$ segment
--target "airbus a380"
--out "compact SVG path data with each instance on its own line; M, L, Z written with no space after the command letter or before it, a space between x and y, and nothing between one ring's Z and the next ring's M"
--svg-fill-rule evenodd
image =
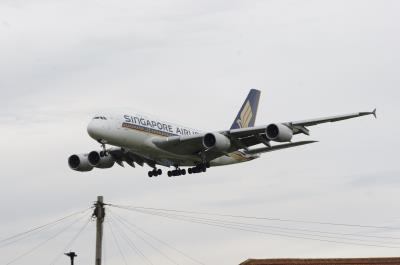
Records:
M70 168L77 171L89 171L95 168L110 168L116 163L122 167L125 163L133 167L137 165L142 166L146 164L153 169L147 173L149 177L155 177L161 175L163 171L157 166L171 167L175 169L168 171L168 177L205 172L210 167L228 165L250 161L260 157L264 153L304 145L313 143L317 141L302 141L292 142L293 136L299 134L309 135L308 127L329 122L334 122L369 115L376 116L376 109L371 112L361 112L337 116L299 121L278 123L272 123L267 125L255 126L258 105L261 92L259 90L251 89L230 129L226 130L207 132L178 125L140 114L133 114L123 113L119 115L103 114L95 116L88 125L87 131L90 136L101 144L103 150L88 153L71 155L68 160ZM282 143L276 145L271 143ZM184 167L188 167L187 171Z

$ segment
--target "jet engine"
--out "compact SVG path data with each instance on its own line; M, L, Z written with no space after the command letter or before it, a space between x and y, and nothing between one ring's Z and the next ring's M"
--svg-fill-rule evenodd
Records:
M266 136L270 141L283 142L290 142L293 136L293 131L289 128L283 124L271 124L266 127Z
M77 154L79 155L73 154L75 155L71 155L68 159L68 163L70 168L77 171L91 171L93 168L92 164L91 166L88 160L88 154Z
M101 153L97 151L93 151L88 154L88 160L89 164L93 167L100 168L110 168L114 165L115 161L113 157L112 156L108 154L104 156L99 154Z
M223 135L219 133L208 133L204 135L203 140L203 146L208 149L215 149L219 151L226 151L231 147L231 143L230 139Z

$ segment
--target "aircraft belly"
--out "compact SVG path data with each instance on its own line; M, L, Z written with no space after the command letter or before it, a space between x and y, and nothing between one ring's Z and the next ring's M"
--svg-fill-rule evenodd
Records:
M163 136L154 135L146 132L130 130L125 128L119 128L110 133L107 138L107 142L112 145L122 147L154 161L159 164L167 166L179 165L180 166L193 166L202 162L199 156L193 155L183 155L171 153L157 147L153 142L154 138L163 138ZM248 157L239 152L233 152L210 161L210 166L218 166L234 164L252 160L252 157Z
M210 160L210 165L213 166L218 166L229 165L239 163L241 163L237 160L236 160L231 157L226 156L222 156L222 157L217 158L211 161Z
M241 152L237 151L233 152L210 161L210 165L213 166L219 166L235 164L250 161L258 157L253 156L250 156L246 155Z
M108 140L109 144L122 147L150 159L154 160L158 163L163 165L170 166L177 164L184 166L194 166L195 162L201 162L197 156L185 155L179 155L171 153L161 149L154 145L152 140L155 138L164 138L161 136L156 136L145 132L128 130L128 129L121 128L118 133L109 139Z

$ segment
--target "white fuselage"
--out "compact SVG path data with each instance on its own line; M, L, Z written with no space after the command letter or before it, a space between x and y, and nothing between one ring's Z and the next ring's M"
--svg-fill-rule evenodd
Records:
M190 137L191 135L204 134L202 131L159 120L145 115L139 114L128 115L127 113L120 115L98 115L90 122L87 128L88 134L95 140L111 145L124 148L151 160L157 161L158 164L166 166L193 166L202 162L200 156L195 154L191 155L180 155L168 152L158 147L154 144L154 140L174 136ZM236 151L210 161L210 166L216 166L232 164L248 161L258 157L247 155L239 151Z

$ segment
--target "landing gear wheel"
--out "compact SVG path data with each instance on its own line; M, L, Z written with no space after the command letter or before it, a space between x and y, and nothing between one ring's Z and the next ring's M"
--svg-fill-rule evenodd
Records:
M153 172L151 171L148 172L148 177L151 177L149 178L153 177Z
M157 170L157 175L162 175L162 170L160 169Z
M205 164L200 164L194 167L188 169L188 173L191 174L195 174L199 173L206 172L208 167L210 167L209 163ZM183 173L183 174L187 174L185 173L187 172Z
M172 177L172 172L170 171L167 172L168 177Z
M181 175L186 175L186 170L185 169L181 169L180 172Z

